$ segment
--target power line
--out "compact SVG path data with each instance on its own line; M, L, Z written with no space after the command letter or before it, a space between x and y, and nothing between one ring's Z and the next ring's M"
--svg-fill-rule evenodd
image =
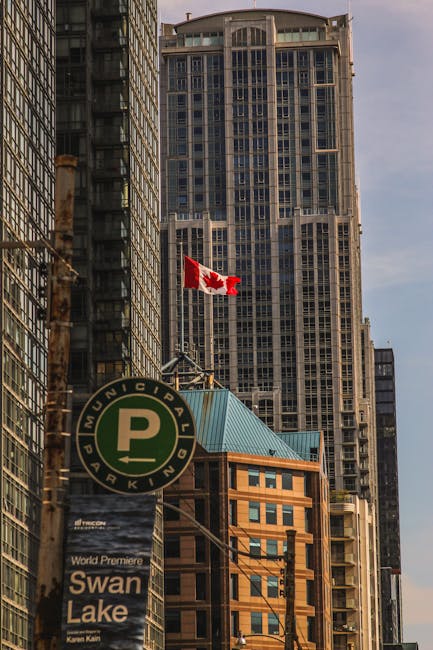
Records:
M251 554L235 548L226 543L221 540L204 526L198 522L195 518L184 510L162 499L158 499L157 503L184 515L191 522L211 541L223 552L230 558L230 553L234 553L254 560L254 558ZM281 621L279 616L267 599L261 592L260 596L275 616L284 633L285 632L285 628ZM250 584L252 584L251 578L241 566L237 562L237 566L242 574L249 580Z

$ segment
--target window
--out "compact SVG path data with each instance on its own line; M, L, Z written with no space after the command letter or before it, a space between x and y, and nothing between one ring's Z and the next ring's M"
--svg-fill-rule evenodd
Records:
M207 627L206 610L196 610L196 637L205 637L207 633Z
M195 558L196 562L205 562L206 560L206 551L205 538L202 536L196 536L195 539Z
M230 560L236 563L238 562L238 555L235 550L236 550L237 550L238 546L238 542L237 537L231 536L230 539L229 543L231 548L235 549L230 551Z
M305 528L306 532L312 532L312 509L310 508L306 508L305 511Z
M268 634L272 635L273 634L279 634L279 621L277 615L271 612L269 613L268 614Z
M176 609L170 610L172 609L166 609L165 616L165 629L166 633L181 633L181 618L180 611Z
M233 525L237 525L237 501L235 500L230 500L229 503L229 524Z
M180 595L180 572L169 572L165 574L165 595Z
M196 573L196 600L206 600L206 574L204 573Z
M306 544L306 568L313 569L314 567L314 549L313 544Z
M315 605L314 580L307 580L306 583L306 601L308 605Z
M205 485L205 467L204 463L199 462L195 462L194 465L194 487L197 489L203 488Z
M230 598L236 600L238 600L239 595L238 588L238 574L231 574L230 577Z
M164 508L164 521L176 521L180 519L180 513L175 510L171 508L167 505L168 506ZM168 502L167 503L179 508L179 499L170 499L166 501Z
M292 472L288 471L283 471L282 474L282 489L292 490L293 488L293 477Z
M249 545L250 555L256 557L260 557L261 551L261 540L258 538L250 538L249 543Z
M313 642L315 642L315 619L316 618L308 616L310 617L307 617L307 640Z
M251 633L254 634L262 634L262 612L251 612Z
M252 522L260 522L260 503L258 502L249 502L249 521Z
M195 518L199 523L203 524L207 523L205 521L205 500L201 498L199 499L195 499Z
M267 576L267 596L271 598L275 598L278 597L278 577L276 576Z
M237 637L239 633L239 612L237 611L231 611L231 635Z
M266 523L269 524L276 524L277 522L277 508L276 504L271 504L267 503L266 506Z
M267 539L266 542L266 554L267 556L276 557L278 554L278 545L277 540L271 539Z
M265 472L265 487L268 488L276 488L276 472L274 471L268 470L266 471Z
M234 464L230 464L229 467L229 487L233 489L236 489L237 485L236 474L236 465Z
M164 554L166 558L176 558L180 557L180 539L179 535L167 535L165 539L164 548Z
M255 597L260 596L261 596L262 592L262 588L261 583L262 579L261 576L257 575L251 575L250 578L250 595Z
M248 482L249 486L259 486L260 482L260 472L258 468L249 468L248 471Z
M288 526L293 526L293 506L291 505L283 505L282 512L283 510L283 525Z

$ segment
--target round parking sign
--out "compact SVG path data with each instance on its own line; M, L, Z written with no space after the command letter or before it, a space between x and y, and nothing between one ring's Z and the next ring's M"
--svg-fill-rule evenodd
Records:
M178 393L168 385L152 379L135 377L116 380L100 388L91 398L82 410L77 426L77 449L83 465L93 479L111 491L130 494L152 492L169 484L178 478L190 462L195 446L195 423L188 405Z

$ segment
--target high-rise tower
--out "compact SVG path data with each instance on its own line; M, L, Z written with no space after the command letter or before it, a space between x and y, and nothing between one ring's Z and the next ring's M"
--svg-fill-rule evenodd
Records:
M287 11L246 10L207 16L173 26L164 24L161 42L162 207L163 227L163 299L167 317L163 321L164 355L172 357L180 337L179 296L180 262L176 242L183 242L184 252L218 271L237 275L242 278L238 297L226 299L185 292L185 338L198 349L201 366L215 368L217 378L250 405L256 405L258 414L275 430L324 430L331 486L369 497L375 492L375 426L372 395L374 390L373 355L368 324L362 317L360 269L360 227L354 169L351 38L348 16L329 18Z
M37 552L39 498L43 436L43 411L45 400L47 339L44 313L48 255L46 249L35 248L34 242L48 238L53 223L55 174L54 169L55 146L54 139L55 79L54 70L54 1L40 3L19 0L0 4L1 57L0 61L1 97L0 136L1 140L0 213L1 234L0 267L1 337L0 404L2 416L1 452L1 577L0 606L2 617L0 646L6 649L31 647ZM6 243L18 247L5 249Z
M70 381L73 388L73 422L95 388L124 375L143 375L158 378L160 371L159 258L159 168L157 68L157 26L156 1L124 0L57 0L57 152L75 154L78 158L74 221L74 267L79 273L79 283L73 288ZM145 647L159 649L163 647L162 530L161 512L157 513L149 590L148 619ZM71 492L88 491L94 488L81 472L77 457L72 453Z
M375 550L376 448L374 401L374 359L368 320L362 314L360 259L360 221L355 178L353 128L351 25L349 16L326 17L291 11L257 9L214 14L163 27L161 41L162 252L163 346L165 361L174 356L184 322L184 339L202 367L215 369L216 378L245 402L275 431L324 430L330 487L340 496L350 492L368 503L365 516ZM181 270L179 250L225 275L238 275L242 280L237 297L209 296L193 291L184 292L184 302L179 301ZM373 575L371 598L373 616L368 635L357 631L362 648L378 647L377 581ZM336 629L339 649L351 645L348 633ZM360 597L353 606L363 609ZM374 549L371 567L377 566Z

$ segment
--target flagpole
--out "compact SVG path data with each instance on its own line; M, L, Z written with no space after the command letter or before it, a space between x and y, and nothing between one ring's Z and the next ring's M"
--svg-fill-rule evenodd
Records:
M183 240L180 243L180 252L181 274L180 302L180 312L181 310L180 319L180 330L181 328L180 337L180 353L183 354L185 350L184 324L184 263L183 244Z

